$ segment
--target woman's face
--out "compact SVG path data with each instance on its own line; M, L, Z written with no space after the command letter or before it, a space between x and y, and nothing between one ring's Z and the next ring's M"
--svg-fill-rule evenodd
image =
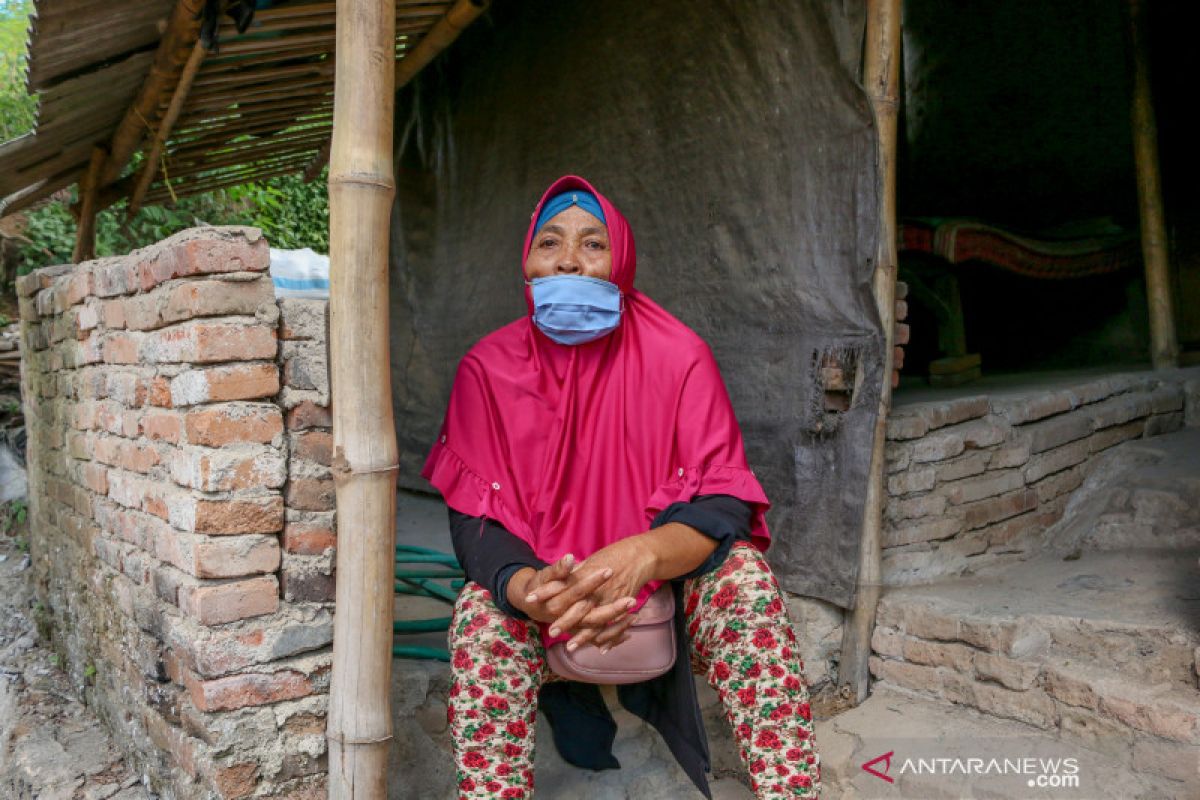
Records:
M570 274L610 280L612 268L612 257L607 228L600 220L574 204L550 219L535 235L525 265L525 274L528 279Z

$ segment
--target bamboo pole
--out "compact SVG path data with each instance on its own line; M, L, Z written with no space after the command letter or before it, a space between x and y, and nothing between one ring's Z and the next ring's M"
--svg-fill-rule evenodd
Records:
M491 0L457 0L403 58L396 62L394 84L396 91L404 86L447 47L455 41L462 32L488 8ZM310 181L318 175L330 157L331 144L327 144L307 168L304 177L305 181Z
M335 632L327 733L329 744L329 797L333 800L384 800L392 728L390 690L393 607L394 540L398 454L392 410L389 349L388 272L390 213L395 191L392 156L394 99L395 0L342 0L337 3L334 133L329 179L331 279L330 296L330 363L338 530Z
M1179 349L1175 325L1170 273L1169 255L1161 183L1157 138L1157 127L1150 75L1147 3L1143 0L1128 0L1128 18L1132 56L1133 84L1131 111L1134 154L1139 204L1140 228L1148 298L1152 362L1155 370L1178 366Z
M855 605L845 623L839 672L840 689L844 697L852 697L855 705L866 699L868 693L870 644L881 586L881 537L884 499L884 452L887 423L891 405L891 381L894 359L895 294L897 270L896 239L896 150L900 48L900 0L868 0L864 66L864 84L871 101L877 129L877 159L880 176L879 235L873 287L885 341L879 405L874 432L861 542Z
M81 204L75 244L73 249L72 260L76 264L93 258L95 253L95 222L98 211L97 202L97 194L99 187L99 179L107 154L103 147L96 144L93 148L88 168L80 184Z
M127 218L132 218L140 207L147 190L156 175L160 156L189 94L193 79L198 71L207 51L201 42L197 40L183 69L168 106L160 123L127 207Z

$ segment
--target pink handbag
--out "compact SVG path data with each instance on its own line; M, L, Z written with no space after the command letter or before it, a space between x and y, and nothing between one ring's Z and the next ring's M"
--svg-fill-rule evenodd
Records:
M661 676L673 668L676 658L676 640L674 623L675 603L670 584L664 584L646 601L628 630L629 639L604 654L596 646L586 645L570 653L566 648L567 641L552 644L547 651L547 660L553 672L566 679L599 684L623 684L636 683Z

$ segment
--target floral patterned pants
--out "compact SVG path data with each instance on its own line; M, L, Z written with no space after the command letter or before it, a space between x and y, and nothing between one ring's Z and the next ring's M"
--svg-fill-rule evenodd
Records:
M720 696L758 799L820 797L820 761L815 747L807 684L778 586L761 554L747 543L737 543L721 567L685 583L687 629L691 640L694 672L704 675ZM536 623L513 619L498 609L485 589L469 582L457 600L449 634L454 679L450 693L448 716L455 755L460 799L533 798L534 727L538 689L545 682L558 679L548 668Z

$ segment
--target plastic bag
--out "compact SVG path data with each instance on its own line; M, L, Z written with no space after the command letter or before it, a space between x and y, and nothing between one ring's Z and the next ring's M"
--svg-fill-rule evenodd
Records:
M319 299L329 299L329 283L330 261L328 256L317 253L310 248L297 249L293 250L270 248L270 271L276 297L301 297Z

